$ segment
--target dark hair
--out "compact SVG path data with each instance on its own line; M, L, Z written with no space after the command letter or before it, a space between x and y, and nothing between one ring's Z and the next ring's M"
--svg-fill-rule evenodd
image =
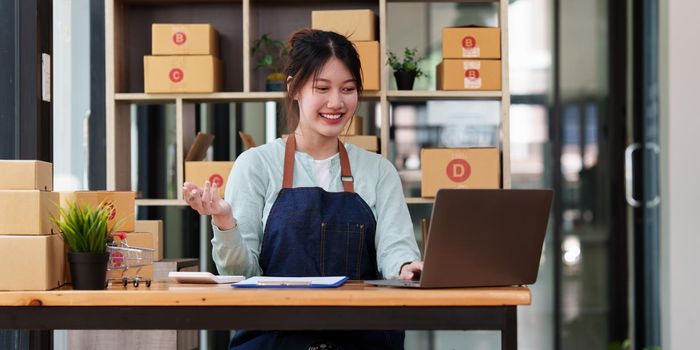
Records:
M362 92L362 74L359 56L353 44L344 36L334 32L306 29L302 29L292 34L288 42L289 53L284 72L286 76L291 78L285 85L286 92L285 101L287 108L287 133L293 133L299 122L298 102L293 99L308 79L316 79L318 73L329 59L335 57L345 64L354 79L358 95Z

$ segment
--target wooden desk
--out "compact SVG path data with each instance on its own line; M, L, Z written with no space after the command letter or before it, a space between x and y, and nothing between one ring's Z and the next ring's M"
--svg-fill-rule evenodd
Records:
M47 291L0 292L0 329L229 329L285 330L348 329L501 330L502 349L517 349L517 305L530 305L531 297L528 287L420 290L374 287L358 282L350 282L337 289L234 289L227 285L186 285L154 283L150 288L113 286L103 291L74 291L69 288Z

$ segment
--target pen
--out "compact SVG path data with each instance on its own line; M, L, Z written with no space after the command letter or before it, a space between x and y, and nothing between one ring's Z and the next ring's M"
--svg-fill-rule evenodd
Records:
M258 281L256 284L259 286L309 286L312 284L311 281Z

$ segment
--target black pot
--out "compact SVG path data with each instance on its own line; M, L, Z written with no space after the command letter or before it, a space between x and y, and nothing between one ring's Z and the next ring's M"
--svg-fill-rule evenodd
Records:
M107 266L110 254L107 252L103 253L68 253L68 259L70 267L73 289L80 290L98 290L105 289L106 285L106 280Z
M414 81L416 76L416 71L395 71L394 74L398 90L412 90Z

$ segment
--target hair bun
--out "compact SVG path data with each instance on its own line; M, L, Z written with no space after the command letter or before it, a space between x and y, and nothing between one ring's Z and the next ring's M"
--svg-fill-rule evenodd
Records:
M288 48L290 52L290 54L295 45L299 40L304 39L310 36L316 32L318 32L318 30L317 30L305 28L298 30L291 35L288 41Z

